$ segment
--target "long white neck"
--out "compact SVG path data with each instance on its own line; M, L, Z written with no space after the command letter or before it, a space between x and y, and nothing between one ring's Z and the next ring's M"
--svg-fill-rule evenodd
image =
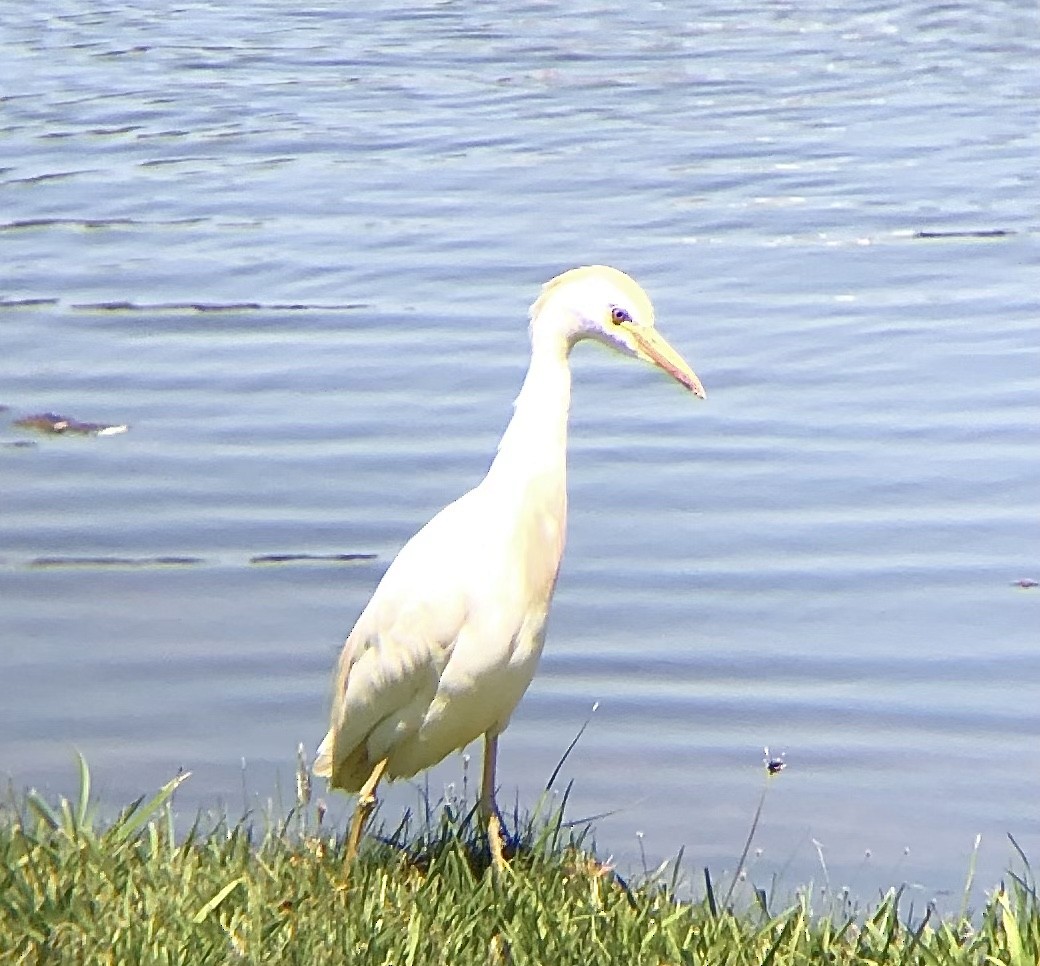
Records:
M558 482L559 488L565 492L567 431L571 391L571 375L568 359L570 344L566 337L555 331L533 329L532 334L532 349L530 365L520 392L514 403L514 413L500 442L497 454L488 473L487 479L509 489L524 488L535 480Z

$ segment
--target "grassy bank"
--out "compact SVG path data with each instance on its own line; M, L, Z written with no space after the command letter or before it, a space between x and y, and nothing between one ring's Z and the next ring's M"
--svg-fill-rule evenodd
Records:
M1040 963L1040 907L1031 880L1012 875L968 920L944 923L926 915L908 923L895 891L864 917L814 915L804 894L773 915L758 904L732 911L718 887L697 903L679 901L670 882L624 883L601 865L557 820L529 823L507 873L497 875L487 870L486 847L468 817L448 806L421 830L402 828L380 840L370 836L347 882L344 875L341 841L319 827L316 809L302 806L281 825L259 831L227 824L176 836L168 803L179 779L109 823L97 822L89 797L89 776L83 767L81 797L52 806L32 793L0 810L0 963L222 963L377 964L635 964L1002 963L1024 966Z

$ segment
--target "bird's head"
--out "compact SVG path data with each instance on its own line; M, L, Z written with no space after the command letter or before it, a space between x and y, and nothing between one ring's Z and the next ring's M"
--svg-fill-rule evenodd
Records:
M563 336L568 347L585 338L595 339L625 354L651 363L667 373L700 398L705 398L705 392L693 370L656 330L653 306L643 289L625 273L611 267L596 265L576 268L557 276L544 285L539 297L531 308L531 329L536 338L542 330L550 329Z

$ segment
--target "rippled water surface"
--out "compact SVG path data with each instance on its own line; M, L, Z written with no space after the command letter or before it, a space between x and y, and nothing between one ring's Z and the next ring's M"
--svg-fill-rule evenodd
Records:
M502 801L530 806L596 701L591 723L563 770L573 818L596 814L599 847L629 869L685 851L690 868L733 869L763 786L762 747L785 752L788 769L771 783L752 864L756 882L848 884L862 894L906 880L929 896L962 886L976 833L987 883L1009 862L1008 832L1040 859L1040 591L1016 583L1040 578L1038 271L1040 16L1034 3L882 3L698 5L390 3L320 5L131 2L84 13L81 3L9 6L0 39L0 762L16 786L72 791L74 748L87 755L102 799L118 806L190 768L178 807L253 807L291 785L295 748L323 735L331 667L343 637L402 542L485 471L527 362L525 312L543 280L576 263L610 262L636 275L655 299L660 327L699 371L710 397L700 405L653 371L584 345L574 352L569 541L542 667L502 744ZM39 435L15 422L42 412L130 428L109 436ZM384 799L389 817L417 803L416 785L398 784ZM433 794L464 774L457 755L430 774ZM374 554L374 559L256 562L277 555Z

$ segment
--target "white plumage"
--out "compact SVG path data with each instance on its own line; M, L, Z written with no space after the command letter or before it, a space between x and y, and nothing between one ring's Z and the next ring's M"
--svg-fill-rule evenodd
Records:
M496 863L502 863L500 830L494 804L497 740L532 679L543 647L545 624L564 546L566 521L566 442L571 383L568 355L575 343L589 337L662 368L699 397L705 394L694 372L655 330L652 305L642 289L624 273L601 265L569 270L546 284L530 311L531 363L497 454L483 482L444 509L409 540L388 569L346 641L338 663L329 731L319 749L314 771L336 787L361 794L347 849L352 859L380 777L410 777L484 734L486 741L481 799Z

